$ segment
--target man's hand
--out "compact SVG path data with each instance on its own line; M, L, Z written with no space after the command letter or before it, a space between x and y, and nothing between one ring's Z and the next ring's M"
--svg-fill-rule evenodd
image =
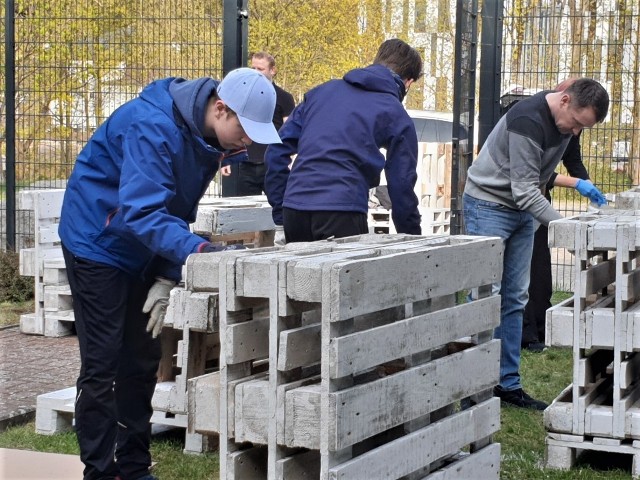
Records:
M274 244L276 246L285 246L286 242L285 234L283 228L284 227L280 225L276 225L275 229Z
M225 245L209 243L202 248L199 253L212 253L224 251L241 250L247 249L246 245L238 244Z
M580 178L576 184L575 189L583 196L589 198L590 201L600 206L606 205L607 201L603 194L591 183Z
M227 166L222 166L219 171L222 176L230 176L231 174L231 166L229 165L225 165Z
M167 307L169 303L169 297L171 289L177 284L173 281L162 277L157 277L155 282L149 290L145 303L142 309L143 313L150 313L150 317L145 330L152 333L152 337L155 338L160 334L163 325Z

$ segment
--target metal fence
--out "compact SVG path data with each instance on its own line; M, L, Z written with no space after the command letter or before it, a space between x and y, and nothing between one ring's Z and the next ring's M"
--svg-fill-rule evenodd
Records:
M145 2L78 0L7 0L2 11L6 38L2 55L5 90L0 112L5 130L0 132L0 149L3 169L0 181L0 248L18 249L28 247L32 233L29 213L16 209L16 194L19 189L59 188L64 186L79 151L100 123L120 105L132 98L151 80L169 76L222 78L223 73L246 63L246 0L150 0Z
M548 0L530 3L517 0L489 0L484 3L484 10L497 12L496 17L502 16L502 21L491 24L483 23L483 43L484 67L480 84L480 142L499 116L502 107L515 98L553 87L567 78L584 76L596 79L608 89L611 99L609 115L603 123L584 131L581 137L582 157L592 180L605 193L616 193L638 184L640 157L640 60L639 52L640 4L634 0L581 2L577 0L559 2ZM588 202L570 189L555 188L553 192L553 205L566 217L588 210ZM571 265L574 259L568 252L553 250L552 254L556 289L572 291Z

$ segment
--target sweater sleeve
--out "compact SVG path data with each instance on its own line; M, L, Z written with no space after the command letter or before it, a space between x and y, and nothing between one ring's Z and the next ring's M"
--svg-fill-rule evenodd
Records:
M265 177L265 192L268 200L272 208L272 216L273 220L276 225L283 225L282 210L282 205L290 171L289 166L292 160L292 155L297 154L298 142L302 130L304 113L304 102L295 108L292 114L281 128L279 133L282 143L269 145L265 154L265 161L267 169Z
M406 121L400 122L402 126L391 139L388 146L385 167L385 174L387 182L389 195L392 206L391 214L398 233L421 235L421 218L418 208L419 202L414 190L417 179L417 165L418 145L415 127L407 115Z

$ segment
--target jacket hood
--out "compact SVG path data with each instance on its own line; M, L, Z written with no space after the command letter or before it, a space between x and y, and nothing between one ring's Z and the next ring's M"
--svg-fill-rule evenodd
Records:
M203 137L202 130L207 103L209 98L214 92L217 87L219 82L209 78L201 78L193 80L187 80L180 78L175 78L169 86L169 92L174 101L175 105L187 124L190 130L199 137Z
M345 74L343 78L346 82L359 88L366 90L392 94L400 100L404 97L404 84L398 75L388 68L382 65L371 65L367 67L352 70Z

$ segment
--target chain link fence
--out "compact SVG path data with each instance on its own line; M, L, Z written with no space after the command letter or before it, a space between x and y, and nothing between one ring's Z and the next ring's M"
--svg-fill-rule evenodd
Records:
M223 72L240 65L243 56L237 54L242 37L242 1L168 0L151 0L144 2L109 0L98 2L91 0L7 0L1 9L6 35L15 37L14 48L2 51L5 90L0 103L3 129L0 133L0 151L2 155L2 175L0 182L0 245L18 250L30 246L32 230L29 212L14 209L18 192L25 189L63 188L74 164L76 155L99 125L119 106L137 95L145 85L158 78L173 76L192 78L207 76L222 78ZM10 228L15 223L15 232Z
M548 0L530 3L519 0L505 0L503 5L502 40L496 51L501 58L500 97L502 108L515 99L543 90L552 89L563 80L572 77L591 77L604 85L611 97L609 114L604 122L584 131L580 140L583 161L593 182L605 193L615 194L638 184L640 160L640 38L640 3L631 0L586 2L571 0L559 2ZM555 188L552 193L554 206L566 217L587 211L588 201L571 189ZM572 291L571 265L574 256L562 250L552 250L555 278L555 287L560 290ZM562 167L561 173L568 174Z

